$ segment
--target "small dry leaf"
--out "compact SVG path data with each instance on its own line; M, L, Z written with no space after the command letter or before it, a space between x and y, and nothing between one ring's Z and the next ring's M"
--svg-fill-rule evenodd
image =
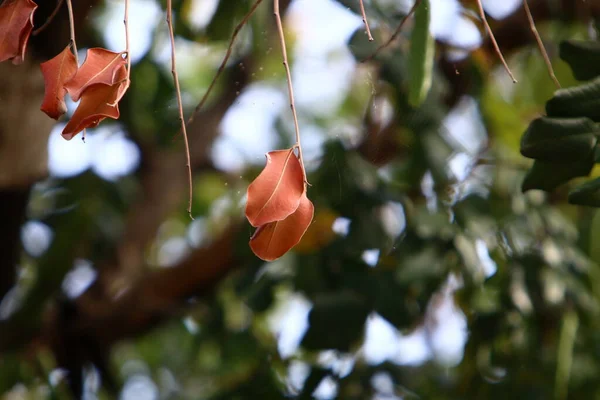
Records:
M292 148L284 150L273 151L266 154L267 162L265 167L261 173L249 186L247 192L246 216L252 226L257 227L264 225L270 222L283 220L297 209L304 190L304 177L301 165Z
M124 78L120 76L119 72L121 68L125 66L126 60L122 55L126 53L117 53L101 48L92 48L87 51L86 59L75 75L64 85L66 89L73 100L78 101L84 91L89 87L96 84L114 85Z
M112 85L107 85L100 83L89 86L81 95L81 100L75 112L63 130L62 135L66 140L70 140L78 133L87 128L92 128L97 126L100 122L106 118L118 119L120 114L118 106L118 103L129 86L129 82L126 78L127 72L125 65L120 67L115 78L116 83Z
M299 205L293 213L283 220L268 223L257 228L249 243L250 246L255 255L265 261L272 261L282 256L286 253L298 243L310 225L314 214L314 208L313 203L309 200L304 192L301 196Z
M31 0L6 0L0 6L0 62L11 59L14 65L22 63L24 58L28 41L33 28L33 15L38 5Z
M74 55L71 51L68 45L63 51L49 61L45 62L40 65L44 77L45 87L45 94L41 109L44 112L50 117L57 120L61 116L67 111L64 99L66 92L64 86L65 82L72 78L77 70L77 63Z

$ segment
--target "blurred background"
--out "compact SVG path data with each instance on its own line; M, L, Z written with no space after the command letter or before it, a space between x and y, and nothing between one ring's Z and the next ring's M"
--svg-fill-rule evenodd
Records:
M234 29L254 3L248 0L175 0L173 5L178 67L186 116L195 115L188 127L194 176L192 221L186 213L187 175L173 82L164 1L130 0L132 85L120 104L121 116L67 142L60 135L65 121L55 123L38 110L44 91L39 65L69 44L68 20L65 7L42 34L32 37L25 65L0 64L0 393L3 399L378 399L600 399L600 253L594 245L600 222L594 210L567 204L566 190L521 192L521 182L531 162L519 154L519 140L531 120L544 113L544 104L556 91L526 20L521 0L481 1L518 84L503 71L472 0L431 0L431 33L436 40L432 87L422 106L414 107L408 102L411 33L414 25L410 20L396 41L369 62L361 62L388 38L413 4L409 1L364 0L375 43L367 40L357 0L281 0L311 200L315 203L315 220L302 240L288 255L268 264L254 257L247 244L253 230L243 217L246 187L264 167L266 152L292 146L295 136L271 1L265 0L239 34L228 63L204 109L194 111L222 61ZM565 39L597 39L599 0L532 0L528 2L562 87L577 84L568 65L558 58L558 44ZM123 0L78 0L74 5L80 61L92 46L124 51ZM40 1L35 25L43 23L56 5Z

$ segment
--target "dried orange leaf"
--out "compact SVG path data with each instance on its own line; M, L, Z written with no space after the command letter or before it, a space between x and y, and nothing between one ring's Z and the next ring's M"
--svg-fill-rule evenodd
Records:
M81 101L73 115L63 130L62 135L65 139L69 140L84 129L94 127L107 117L117 119L120 114L116 100L119 94L119 84L111 85L97 84L88 87L81 97Z
M22 63L25 55L27 43L33 27L33 15L38 5L31 0L6 0L0 7L0 62L11 59L14 64L18 64Z
M40 65L45 83L45 94L41 109L44 112L53 119L57 119L67 111L64 99L66 92L64 86L65 82L72 78L77 70L77 63L74 55L71 51L68 45L63 51L49 61L45 62Z
M261 173L249 186L247 192L246 216L252 226L257 227L275 221L282 220L294 212L297 208L304 190L304 178L301 165L293 149L273 151L266 154L267 162L265 167Z
M256 256L266 261L272 261L282 256L286 253L298 243L310 225L314 214L314 207L311 201L307 198L306 193L303 193L300 200L299 205L293 213L283 220L268 223L257 228L249 243L252 250Z
M114 85L121 79L119 73L121 67L125 66L126 60L122 55L126 53L117 53L101 48L92 48L87 51L86 59L78 71L64 86L73 100L78 101L82 94L89 86L101 83L107 85Z

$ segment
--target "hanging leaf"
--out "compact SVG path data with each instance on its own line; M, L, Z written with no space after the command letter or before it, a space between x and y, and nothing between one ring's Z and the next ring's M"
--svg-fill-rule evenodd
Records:
M600 122L600 77L589 82L578 86L565 89L556 90L554 97L546 103L546 111L548 116L553 117L587 117L596 122Z
M245 213L248 220L252 226L258 227L274 221L279 221L285 219L297 209L304 190L304 178L301 165L294 152L294 148L289 149L273 151L266 154L267 163L260 175L249 185L247 192L247 203Z
M597 134L600 134L600 129L595 125L593 121L587 118L570 118L566 119L540 117L532 121L521 140L521 152L523 156L540 160L563 163L580 160L587 157L595 148L597 141Z
M40 65L44 77L45 87L45 94L41 109L44 112L50 117L56 120L67 111L64 99L66 92L64 86L65 82L71 79L77 71L77 63L74 55L71 51L68 45L63 51L49 61L45 62Z
M420 106L425 99L431 87L432 81L432 74L435 50L435 41L429 30L431 17L429 0L423 0L415 11L415 25L411 35L410 48L409 77L409 103L414 107Z
M598 178L587 182L577 187L570 192L568 198L569 203L573 204L580 205L595 207L600 207L600 178Z
M118 119L120 115L118 105L118 101L122 95L124 82L113 85L96 84L87 88L82 95L80 103L72 117L63 130L62 135L65 139L69 140L84 129L97 126L100 122L106 118Z
M24 58L28 41L33 28L33 15L38 5L31 0L6 0L0 7L0 62L11 59L14 65L22 63Z
M587 41L569 40L560 43L560 58L567 62L571 68L576 79L581 81L593 79L600 76L600 42L594 41Z
M255 255L265 261L272 261L282 256L286 253L298 243L308 228L313 218L314 212L314 207L311 201L306 197L306 193L302 193L298 208L286 218L280 221L274 221L258 227L254 234L250 240L250 246Z
M64 86L73 100L78 101L85 90L90 86L96 84L114 85L119 81L126 78L118 76L119 69L126 65L126 58L122 57L125 53L117 53L101 48L92 48L87 51L86 59L78 71Z

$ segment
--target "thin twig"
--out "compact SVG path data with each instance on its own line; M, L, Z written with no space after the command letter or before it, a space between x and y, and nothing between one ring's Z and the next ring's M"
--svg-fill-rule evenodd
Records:
M374 40L371 33L368 21L366 15L365 6L364 8L363 0L359 0L359 3L361 11L362 18L364 23L367 35L369 41L373 41Z
M235 28L234 30L227 49L226 54L207 90L201 100L196 107L194 111L187 122L188 124L192 122L194 117L200 110L206 102L215 85L217 80L221 74L224 70L227 63L232 53L233 46L237 37L237 36L243 27L248 21L262 1L263 0L256 0L252 6L249 11Z
M68 11L69 22L70 32L70 41L75 60L78 68L79 68L78 50L77 49L75 33L74 18L71 0L66 0ZM86 134L86 129L84 128L82 132L82 141L85 142Z
M480 16L485 27L489 35L496 52L502 63L506 71L512 79L513 83L517 83L517 81L512 73L505 60L495 38L495 37L487 20L485 14L481 0L476 0Z
M287 82L290 106L293 116L294 122L296 143L295 144L298 148L298 156L304 177L305 182L308 183L305 170L302 153L302 149L300 141L300 133L298 120L295 106L292 79L287 56L287 52L284 33L279 8L279 0L274 0L274 14L276 21L280 43L283 59L283 63L286 73Z
M124 24L126 44L126 48L125 50L127 54L127 81L126 85L129 86L130 82L131 64L130 48L129 25L129 0L125 0L124 15Z
M167 4L166 19L169 30L171 45L171 61L172 67L171 69L174 81L178 105L179 117L181 123L181 127L184 140L186 155L186 165L188 172L188 179L189 193L188 206L187 210L190 217L193 221L192 210L193 191L192 184L192 175L190 155L189 144L184 117L181 93L176 66L175 41L172 20L172 0L167 0Z
M529 7L527 0L523 0L523 5L529 22L530 28L536 40L539 49L543 57L548 70L550 76L554 82L556 86L560 89L561 85L556 77L550 60L548 55L535 24L534 20Z
M417 8L422 1L423 0L416 0L412 7L409 11L403 18L399 24L394 32L386 42L381 45L369 56L360 62L367 62L371 60L381 51L387 47L397 38L406 22L415 12Z
M47 19L44 24L34 31L33 31L32 35L35 36L37 35L47 28L53 20L59 11L63 3L63 0L58 0L56 5L55 8L52 13Z
M72 5L71 0L66 0L68 11L69 20L70 34L70 39L72 48L77 65L79 66L78 54L75 35L74 19Z

